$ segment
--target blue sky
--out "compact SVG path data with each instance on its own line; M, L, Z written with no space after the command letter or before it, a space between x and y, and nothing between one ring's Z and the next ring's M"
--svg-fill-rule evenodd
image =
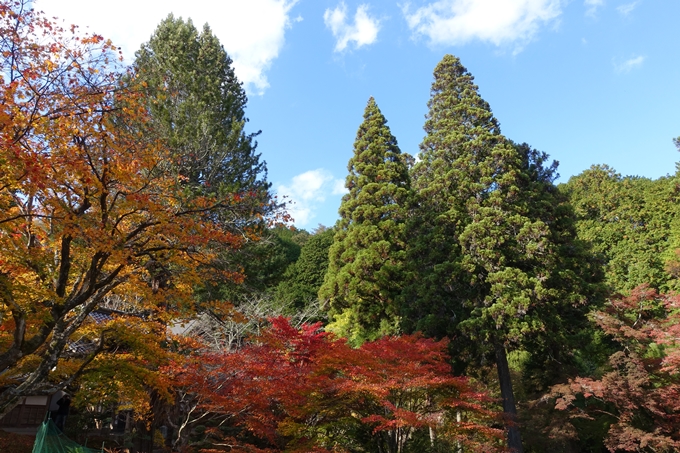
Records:
M290 211L300 228L314 229L319 223L329 226L335 222L354 139L368 98L374 95L404 153L417 154L434 67L446 52L456 55L470 71L507 137L545 151L560 162L561 182L595 164L608 164L623 174L655 178L674 172L678 155L671 139L680 135L680 26L680 2L669 0L371 0L252 0L194 1L118 0L113 6L87 0L38 0L35 7L110 38L123 48L128 60L168 13L192 19L199 27L207 21L234 61L235 69L249 95L248 113L251 131L261 130L258 149L269 166L269 179L280 195L289 195L295 202Z

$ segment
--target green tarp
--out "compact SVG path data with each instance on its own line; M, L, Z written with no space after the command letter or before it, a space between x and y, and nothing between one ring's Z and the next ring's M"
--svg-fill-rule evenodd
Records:
M37 433L32 453L102 453L102 450L89 448L81 445L71 440L65 436L63 432L59 430L52 420L48 420L42 423Z

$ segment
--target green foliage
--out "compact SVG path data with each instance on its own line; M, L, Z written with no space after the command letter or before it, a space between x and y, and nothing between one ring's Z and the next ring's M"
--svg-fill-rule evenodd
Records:
M427 135L421 146L420 160L413 170L413 183L419 197L409 236L414 239L410 249L411 281L406 297L408 330L426 330L428 334L440 336L457 333L460 326L471 337L486 340L495 338L514 348L525 339L540 335L567 311L586 302L584 273L580 268L583 249L575 240L570 218L571 212L552 185L556 164L545 166L547 156L532 149L527 145L516 145L503 137L487 103L479 96L473 78L454 56L447 55L436 68L425 129Z
M245 276L244 281L223 279L197 291L200 301L226 300L234 304L277 284L285 267L294 260L300 248L286 242L274 231L267 231L262 220L275 212L278 206L269 193L270 185L266 180L266 167L256 150L255 138L260 132L247 134L245 128L247 121L245 114L247 97L233 70L232 61L207 24L199 31L190 20L185 21L171 14L161 22L148 42L144 44L136 54L135 69L136 76L145 87L154 129L171 149L173 160L169 166L180 175L186 192L193 194L209 193L228 196L238 200L250 199L236 210L211 219L241 237L248 239L239 254L223 253L212 264L215 269L226 274L240 273ZM257 231L245 232L245 227L257 226Z
M557 164L547 165L548 156L524 144L518 145L505 138L487 103L480 97L472 76L455 57L447 54L435 69L419 162L413 168L413 185L418 197L409 223L408 284L402 298L405 331L422 330L428 335L463 337L457 360L475 368L491 355L495 356L504 410L512 420L516 411L506 350L523 350L523 360L514 363L523 367L531 390L544 388L559 377L556 370L565 371L577 334L587 326L587 304L597 299L599 271L589 258L587 248L576 239L573 211L553 185ZM522 444L516 427L510 426L508 447L521 450Z
M245 278L241 281L220 281L213 285L206 285L197 292L202 301L225 300L238 304L253 297L274 292L278 285L288 280L289 267L293 265L300 257L302 246L310 235L306 231L282 226L278 226L274 228L262 230L262 238L257 241L247 243L240 253L224 256L219 265L229 268L240 268Z
M292 310L298 310L317 300L317 296L328 267L328 252L333 240L335 229L320 228L314 234L307 237L300 250L299 257L296 261L286 268L280 282L273 292L277 301Z
M320 298L330 302L330 317L335 319L326 329L348 338L356 344L377 338L382 335L398 333L399 320L395 299L401 290L402 275L405 256L405 227L407 208L411 194L408 170L408 157L403 155L374 99L370 98L364 113L364 120L359 128L354 145L354 154L348 164L349 174L346 179L346 186L349 191L343 198L339 211L341 217L338 223L334 241L329 253L329 269L319 293Z
M247 97L232 68L232 61L206 23L200 33L190 20L185 21L170 14L157 28L148 43L144 43L136 55L135 66L137 77L147 85L150 111L161 133L174 151L177 169L190 185L199 186L205 190L227 193L248 191L261 192L263 197L260 201L266 201L270 184L265 181L266 168L256 152L255 134L246 134L245 127L247 120L244 113Z
M680 247L680 219L678 182L676 177L667 177L654 180L636 177L623 177L608 166L595 166L572 178L561 189L568 195L578 217L577 230L580 238L590 243L606 271L606 281L611 291L626 293L643 283L662 290L680 289L669 263L675 259L675 250Z

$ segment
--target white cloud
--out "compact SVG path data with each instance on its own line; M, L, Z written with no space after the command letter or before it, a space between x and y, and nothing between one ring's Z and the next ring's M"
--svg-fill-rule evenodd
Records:
M641 56L632 57L622 62L613 61L614 67L616 72L621 73L626 73L636 68L641 67L647 57L639 55Z
M590 17L595 17L597 13L597 10L604 5L604 0L584 0L584 4L586 8L586 12L585 14Z
M287 196L289 201L287 210L294 220L297 226L302 227L309 224L311 220L315 217L315 211L326 199L329 195L340 195L346 193L343 180L335 179L331 173L324 169L317 169L308 171L293 177L289 186L281 184L277 188L278 197Z
M371 44L375 42L380 28L380 20L368 16L368 5L363 4L358 7L354 17L354 23L350 24L347 20L347 5L343 1L333 10L327 9L324 14L324 22L327 28L329 28L336 39L335 51L340 52L346 49L349 44L353 42L356 48Z
M95 32L109 38L123 50L126 61L131 62L140 45L148 40L159 23L171 12L177 17L191 18L199 30L207 22L234 61L234 68L238 77L244 84L249 93L262 94L269 85L266 72L283 47L286 31L297 19L290 18L290 11L299 0L276 0L216 1L202 0L189 1L183 0L118 0L114 7L102 9L99 3L88 0L36 0L36 9L42 9L50 16L56 16L70 24L80 25L83 30Z
M498 46L505 44L514 44L518 50L535 35L541 25L553 21L562 14L562 0L438 0L411 12L409 4L405 5L402 10L409 26L416 36L426 36L432 45L461 45L473 40L489 42Z
M335 195L343 195L347 193L348 193L348 189L345 186L345 181L340 179L336 179L338 180L335 180L333 189L332 194Z
M618 12L624 16L628 16L637 6L639 3L639 1L634 1L634 2L626 4L621 5L616 8Z

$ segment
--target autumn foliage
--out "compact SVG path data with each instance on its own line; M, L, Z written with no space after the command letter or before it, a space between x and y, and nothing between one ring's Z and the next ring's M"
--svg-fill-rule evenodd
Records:
M521 428L527 452L546 451L561 442L559 451L680 452L680 296L636 285L643 281L664 291L680 288L680 264L672 252L680 241L678 174L656 182L622 178L607 167L594 167L562 188L553 185L556 163L548 167L545 154L506 139L468 71L455 56L446 55L436 70L421 157L411 169L372 99L351 166L347 195L335 247L331 247L333 231L320 228L315 235L269 232L274 242L260 241L267 220L288 220L272 197L253 134L246 131L246 95L231 66L232 61L208 27L200 33L191 22L169 16L139 53L134 67L124 67L119 50L104 37L60 24L31 9L31 0L0 0L0 418L25 396L69 390L84 421L78 432L126 418L126 433L148 442L147 451L163 446L182 452L331 453L495 452L522 449ZM303 324L298 327L272 313L304 312L300 319L324 319L324 305L337 315L331 325ZM452 374L452 361L489 385L501 384L501 400L492 400L477 381ZM419 335L379 336L419 330L443 340L437 341ZM17 448L29 447L26 439L1 437ZM185 337L172 334L181 323L194 326ZM486 372L494 355L499 381ZM251 327L228 330L249 315ZM603 304L606 290L625 292ZM373 216L373 234L359 221ZM456 352L455 335L468 343ZM355 177L379 176L365 185ZM516 383L520 418L515 418ZM610 289L600 285L603 272Z
M577 378L553 388L553 396L558 397L556 408L570 411L573 417L589 418L605 415L610 417L611 423L605 443L609 451L671 452L680 450L680 332L680 296L659 294L656 290L641 286L632 291L631 296L615 298L608 303L605 310L594 313L593 318L603 331L620 345L621 349L609 357L610 370L599 379Z
M165 340L165 327L175 315L191 313L193 287L208 278L198 272L220 252L238 249L247 238L248 194L232 193L203 197L187 189L181 176L173 168L173 157L151 127L148 112L134 76L118 66L119 53L113 44L97 34L80 34L75 26L66 30L28 8L28 1L0 1L0 372L5 389L0 396L0 414L10 409L16 397L38 391L54 372L64 374L55 379L63 383L90 370L107 346L113 348L109 339L125 331L152 340L156 345ZM123 302L124 311L130 315L117 318L118 325L86 323L88 315L111 297ZM94 344L89 355L74 358L68 368L64 368L65 347L76 341ZM210 276L239 280L239 269L223 269L221 273L211 272ZM146 343L122 338L127 353L133 345ZM150 357L157 357L162 348L147 348ZM141 367L153 368L140 354Z
M274 318L270 328L252 340L250 345L233 353L206 353L198 356L192 366L173 370L176 377L205 398L202 410L223 415L232 431L216 428L208 435L215 451L221 446L226 450L257 452L331 452L353 451L352 447L362 445L372 451L404 452L408 443L424 438L427 443L461 443L469 446L472 451L495 451L504 431L491 428L496 416L489 408L489 398L466 378L453 376L448 361L446 341L435 341L416 336L386 337L353 350L345 341L319 330L319 325L303 325L298 331L284 318ZM464 416L456 422L456 411Z

